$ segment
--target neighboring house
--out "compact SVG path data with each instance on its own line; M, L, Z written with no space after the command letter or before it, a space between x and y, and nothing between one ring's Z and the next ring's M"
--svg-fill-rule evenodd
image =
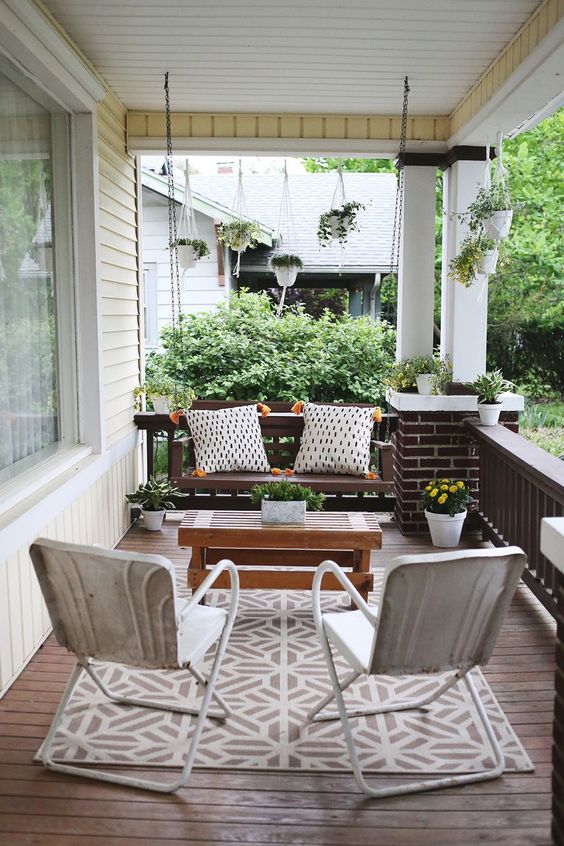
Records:
M364 203L367 209L359 214L359 231L352 232L343 251L337 243L321 248L316 237L320 214L330 209L338 175L334 172L325 174L304 173L290 176L290 187L295 233L286 247L303 259L305 267L298 277L295 287L320 288L345 287L349 292L349 310L354 314L378 315L380 282L390 263L396 184L394 173L345 173L344 178L347 198ZM208 176L190 176L198 233L209 245L212 254L184 274L182 288L182 309L188 313L209 309L221 302L229 291L244 287L256 290L276 287L275 277L268 269L268 258L275 251L283 180L281 173L244 176L244 189L248 215L261 225L265 242L243 254L239 279L230 275L231 255L217 241L217 228L222 221L231 219L231 208L236 189L236 176L231 173ZM145 289L145 341L148 348L156 347L161 329L171 321L171 292L168 242L167 178L159 172L163 161L142 166L143 206L143 229L142 248ZM175 169L176 198L181 204L183 196L183 173Z

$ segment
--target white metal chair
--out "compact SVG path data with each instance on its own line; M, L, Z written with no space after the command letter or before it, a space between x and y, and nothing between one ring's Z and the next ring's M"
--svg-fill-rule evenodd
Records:
M30 553L58 643L76 655L77 661L42 748L41 758L45 766L56 771L163 792L172 792L185 784L191 771L206 716L223 719L231 715L229 708L215 688L218 675L237 610L239 591L239 578L233 561L221 560L188 601L177 597L172 563L162 556L68 544L39 538L31 546ZM175 781L167 783L55 762L51 756L51 746L67 704L83 670L87 673L103 693L116 704L138 706L198 715L182 772ZM149 669L185 669L206 689L200 707L183 707L146 699L129 698L111 691L97 673L91 659ZM223 571L228 571L231 579L230 605L228 610L197 604ZM217 646L209 679L205 678L195 666L216 642ZM213 698L221 710L208 710Z
M500 549L483 549L395 557L386 568L380 607L369 607L335 561L324 561L316 572L312 590L313 614L330 675L333 690L307 716L313 721L341 719L355 777L360 789L372 797L383 797L459 785L498 777L504 770L504 757L470 673L474 666L487 664L505 615L527 560L523 551L516 546ZM465 684L475 705L493 752L496 765L489 770L374 788L368 784L361 769L349 719L364 715L423 708L460 682ZM347 710L342 693L362 674L401 676L444 673L449 671L454 673L430 694L418 700L406 700ZM331 572L351 597L359 610L338 613L321 614L320 595L323 577ZM341 654L353 670L340 682L335 666L332 648ZM323 711L334 698L338 711Z

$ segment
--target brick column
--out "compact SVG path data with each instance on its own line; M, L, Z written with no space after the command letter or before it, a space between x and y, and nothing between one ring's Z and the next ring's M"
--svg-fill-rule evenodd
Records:
M397 429L393 436L394 478L396 501L396 521L402 533L416 533L428 531L424 512L418 510L419 497L424 484L431 478L443 476L462 480L466 482L473 496L477 498L479 485L479 462L478 447L463 424L465 418L478 415L468 411L398 411L398 422ZM514 431L518 430L518 412L502 412L500 422Z

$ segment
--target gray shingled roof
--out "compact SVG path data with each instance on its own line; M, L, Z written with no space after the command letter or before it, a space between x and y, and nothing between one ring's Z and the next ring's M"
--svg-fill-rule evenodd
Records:
M339 245L335 243L328 247L320 247L317 238L317 230L320 214L330 209L337 179L336 172L319 174L311 173L289 175L289 182L296 237L295 243L289 243L290 250L301 256L307 269L336 267L375 270L385 270L389 267L396 187L396 176L392 173L344 173L346 200L356 200L366 205L366 211L359 213L359 230L350 234L343 255ZM281 174L244 175L244 193L249 216L277 230L283 179ZM192 192L209 197L225 206L231 207L236 188L236 175L197 175L191 176ZM242 264L247 267L262 266L272 251L262 249L257 251L248 251L244 254Z

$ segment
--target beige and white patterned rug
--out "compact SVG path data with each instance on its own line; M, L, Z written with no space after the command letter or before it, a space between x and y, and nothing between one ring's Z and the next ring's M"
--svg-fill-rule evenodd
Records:
M202 734L196 760L196 767L284 770L331 771L350 770L350 762L339 721L309 724L305 714L329 691L329 679L313 623L310 592L244 591L217 688L233 708L234 716L225 722L209 720ZM391 773L461 773L487 768L492 764L489 748L466 688L460 685L431 706L429 710L363 717L352 722L361 762L368 771ZM111 704L84 673L70 701L53 749L56 761L113 765L181 766L195 717ZM103 678L116 692L166 701L194 702L200 694L188 673L137 671L114 665L97 665ZM507 771L530 771L534 767L479 669L473 674L504 751ZM364 702L419 696L437 682L425 677L381 678L355 683L347 701ZM347 611L345 594L325 593L323 601L326 609ZM213 603L226 604L226 594L218 591L211 594ZM186 595L184 572L178 575L179 592Z

